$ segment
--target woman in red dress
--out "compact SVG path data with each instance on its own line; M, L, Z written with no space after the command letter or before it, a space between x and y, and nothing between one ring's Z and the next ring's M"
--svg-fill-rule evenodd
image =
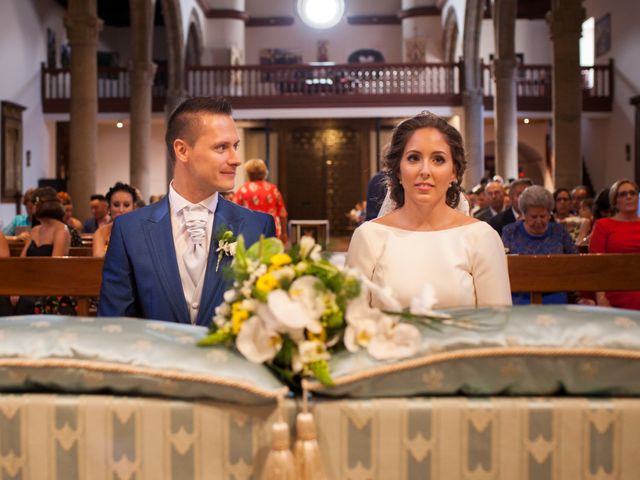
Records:
M613 212L613 216L597 220L594 226L589 245L589 253L640 253L640 218L638 214L638 185L627 179L623 179L614 183L609 191L609 197ZM598 305L640 310L640 291L633 291L629 292L596 292L596 301Z
M243 165L249 181L239 188L232 198L234 202L249 209L267 213L273 216L275 220L276 232L277 237L285 244L287 241L287 213L281 193L275 185L265 180L268 174L268 170L264 161L260 159L250 159Z

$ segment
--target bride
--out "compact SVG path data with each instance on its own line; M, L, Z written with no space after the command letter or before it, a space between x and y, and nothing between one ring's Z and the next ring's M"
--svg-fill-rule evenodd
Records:
M385 159L388 193L379 218L365 223L355 230L347 255L347 265L360 271L377 285L389 288L402 307L409 307L411 299L422 293L425 284L432 284L436 299L433 308L439 309L470 306L510 305L511 299L506 257L501 239L492 227L463 213L460 184L466 165L463 143L460 133L440 117L427 112L423 112L402 122L395 128ZM381 308L382 302L373 295L372 306Z

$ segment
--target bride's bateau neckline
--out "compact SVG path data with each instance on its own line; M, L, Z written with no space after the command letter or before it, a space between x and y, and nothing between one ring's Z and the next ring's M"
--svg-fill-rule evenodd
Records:
M399 227L390 226L377 222L369 221L368 223L385 228L401 232L408 233L434 233L451 232L449 231L465 228L484 223L487 223L481 221L469 223L448 228L435 230L410 230Z

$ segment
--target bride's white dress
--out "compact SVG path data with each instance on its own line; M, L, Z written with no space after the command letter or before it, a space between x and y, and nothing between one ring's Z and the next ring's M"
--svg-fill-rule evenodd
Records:
M512 305L506 257L503 244L496 231L485 222L476 222L451 229L436 231L409 231L369 221L357 228L351 240L346 261L347 265L360 271L377 285L389 287L403 307L408 307L412 298L420 293L425 283L433 285L437 301L433 308L440 309L469 306L473 307L503 305ZM382 307L380 302L371 298L372 307Z

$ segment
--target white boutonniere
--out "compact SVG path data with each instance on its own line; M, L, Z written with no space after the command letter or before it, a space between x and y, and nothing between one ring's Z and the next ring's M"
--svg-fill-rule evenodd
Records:
M236 253L237 241L235 236L233 232L225 227L221 229L221 230L216 237L218 241L218 246L216 250L218 254L217 262L216 267L216 273L219 269L219 267L224 255L233 257Z

